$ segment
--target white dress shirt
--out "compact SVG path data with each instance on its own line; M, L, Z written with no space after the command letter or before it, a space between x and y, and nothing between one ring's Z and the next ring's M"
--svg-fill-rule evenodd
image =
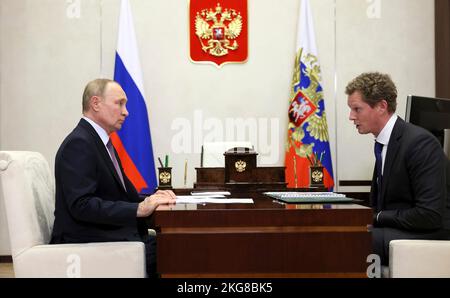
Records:
M395 113L394 113L376 138L375 141L380 143L383 144L382 155L382 174L384 171L385 159L389 141L392 133L393 128L398 117Z
M105 148L110 156L112 158L107 147L107 144L109 140L109 136L105 130L99 125L95 122L89 118L85 116L83 116L83 119L87 121L94 129L97 133L101 139L105 147Z

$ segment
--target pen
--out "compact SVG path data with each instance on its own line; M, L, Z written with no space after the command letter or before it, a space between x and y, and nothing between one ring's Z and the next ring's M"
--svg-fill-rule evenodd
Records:
M167 154L165 157L165 167L168 167L168 158L169 158Z
M159 162L162 168L164 168L164 166L161 159L158 157Z
M184 176L184 185L186 188L187 178L187 158L185 161Z
M273 200L272 202L277 203L283 205L285 205L285 203L277 200Z

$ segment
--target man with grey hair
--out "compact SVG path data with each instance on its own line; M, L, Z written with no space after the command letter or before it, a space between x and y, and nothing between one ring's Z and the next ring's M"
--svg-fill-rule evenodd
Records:
M156 270L156 240L148 235L145 218L151 215L158 206L175 203L175 194L171 191L159 191L144 199L140 198L135 188L126 175L121 165L120 160L110 140L110 134L120 129L128 114L126 107L127 97L120 85L116 81L105 79L97 79L88 83L83 94L83 117L73 131L65 138L56 155L55 163L56 193L55 220L52 236L51 243L73 243L119 241L144 241L146 248L147 271L150 276L155 276Z
M381 257L382 264L387 265L389 256L389 241L396 239L448 239L450 232L450 210L447 201L445 175L447 159L439 142L432 134L420 127L407 123L395 114L396 107L397 90L394 83L388 75L376 72L360 74L346 86L347 101L350 111L349 119L353 122L360 134L373 134L375 138L374 150L376 162L373 175L370 198L374 213L372 234L374 252Z

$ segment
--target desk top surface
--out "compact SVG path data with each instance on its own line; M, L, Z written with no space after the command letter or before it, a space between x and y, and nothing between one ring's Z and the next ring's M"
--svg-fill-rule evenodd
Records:
M294 203L285 203L272 198L257 191L241 191L237 192L233 192L226 198L251 198L254 202L253 204L233 203L213 203L191 204L178 204L171 206L159 206L156 211L170 211L193 210L227 210L234 209L232 210L247 209L259 210L266 209L274 209L278 210L282 209L291 210L326 209L366 209L370 210L370 208L354 203L302 203L298 204ZM184 189L180 190L175 190L176 195L185 194L189 194L191 189Z
M205 226L209 225L216 226L283 226L312 225L326 226L331 225L365 225L371 223L372 217L372 209L361 205L350 203L328 204L291 204L283 203L266 196L259 192L233 192L230 197L233 198L253 198L254 204L244 204L234 203L178 204L170 206L159 206L154 214L155 226L176 226L180 227L195 226Z

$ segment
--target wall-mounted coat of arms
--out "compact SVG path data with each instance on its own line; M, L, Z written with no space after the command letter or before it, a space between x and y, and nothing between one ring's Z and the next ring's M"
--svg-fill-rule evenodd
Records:
M190 0L190 57L193 62L206 63L213 63L219 67L223 64L230 63L242 63L246 61L248 54L247 5L247 0Z

